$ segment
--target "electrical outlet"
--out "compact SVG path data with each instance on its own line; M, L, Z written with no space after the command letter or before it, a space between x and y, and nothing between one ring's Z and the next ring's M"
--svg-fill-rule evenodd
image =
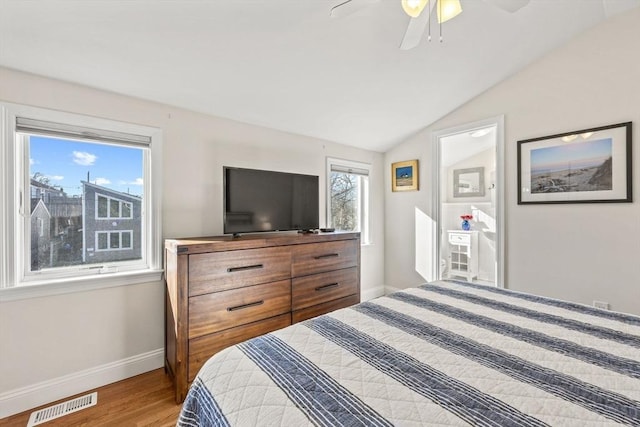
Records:
M609 302L599 301L594 300L593 302L593 306L596 308L607 310L609 310Z

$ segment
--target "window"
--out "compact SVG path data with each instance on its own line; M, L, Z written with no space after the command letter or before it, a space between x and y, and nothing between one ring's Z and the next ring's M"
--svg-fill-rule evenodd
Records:
M130 203L105 196L96 194L98 210L97 211L97 218L100 219L127 218L131 218L132 212L132 207Z
M127 231L118 231L100 232L96 232L96 251L117 250L132 250L132 235L133 231L129 230Z
M370 243L369 228L369 183L370 165L351 161L327 158L328 204L327 220L329 225L337 230L352 231L359 231L361 235L361 240L364 245Z
M83 286L89 281L98 282L108 273L127 273L127 283L153 280L148 274L158 278L161 266L160 229L160 177L151 175L159 173L161 158L161 135L159 129L11 104L0 104L2 132L0 187L2 191L0 221L0 288L17 288L22 285L58 283L64 278ZM108 282L114 285L123 284L111 277Z

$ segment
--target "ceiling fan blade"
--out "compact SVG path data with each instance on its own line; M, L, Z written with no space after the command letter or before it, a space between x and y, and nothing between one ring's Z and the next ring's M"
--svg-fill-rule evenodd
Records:
M421 14L419 17L410 19L409 24L406 31L402 41L400 45L400 50L409 50L415 48L419 44L425 29L427 22L428 24L428 14ZM427 19L420 19L426 15Z
M420 42L430 18L429 10L425 8L419 16L415 18L411 18L400 46L400 50L409 50L415 48ZM438 2L432 1L433 5Z
M330 15L333 18L340 18L351 14L370 4L378 2L380 0L347 0L331 8Z
M531 0L486 0L484 1L508 12L512 13L516 12L528 4Z
M616 0L603 0L604 13L607 18L611 17L619 13L625 12L639 6L638 2L633 0L622 0L624 1Z

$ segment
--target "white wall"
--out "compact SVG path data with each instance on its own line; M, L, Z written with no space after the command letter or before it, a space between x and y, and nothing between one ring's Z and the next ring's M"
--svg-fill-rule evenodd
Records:
M640 62L636 53L640 51L640 8L613 18L582 35L489 90L385 154L385 164L419 157L422 180L420 192L391 193L388 176L385 182L385 283L391 288L404 288L424 281L413 269L415 255L412 245L404 243L416 240L412 217L415 208L433 215L430 148L432 132L505 114L505 148L506 286L512 289L589 304L594 300L609 301L613 310L640 314L640 205L638 188L640 108ZM516 170L517 141L525 139L617 123L633 120L634 203L543 205L517 205Z
M0 100L48 108L163 128L163 238L222 234L222 166L226 165L287 171L320 175L321 189L325 182L325 156L372 163L371 186L371 228L372 244L362 248L362 298L366 299L382 294L384 261L382 154L195 113L167 106L0 68ZM159 368L162 358L164 321L163 284L159 282L0 303L0 417L35 406L83 389L72 389L83 384L88 387L107 378L120 379L138 370ZM321 226L325 223L325 192L321 191ZM138 364L134 371L121 368L133 360ZM139 355L149 355L147 363L137 363ZM110 371L112 376L100 374L106 370ZM56 388L62 394L54 398ZM20 407L29 401L32 406Z

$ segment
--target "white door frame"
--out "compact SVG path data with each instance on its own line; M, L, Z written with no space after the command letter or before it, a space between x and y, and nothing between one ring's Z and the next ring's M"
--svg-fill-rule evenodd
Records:
M496 126L496 230L496 260L497 264L496 287L505 287L505 259L504 198L505 183L504 178L504 117L503 115L432 132L432 157L434 166L432 174L433 186L432 202L435 209L432 213L434 218L435 228L433 243L433 263L436 279L440 277L440 245L441 237L440 233L441 197L441 176L440 141L445 137L492 126Z

